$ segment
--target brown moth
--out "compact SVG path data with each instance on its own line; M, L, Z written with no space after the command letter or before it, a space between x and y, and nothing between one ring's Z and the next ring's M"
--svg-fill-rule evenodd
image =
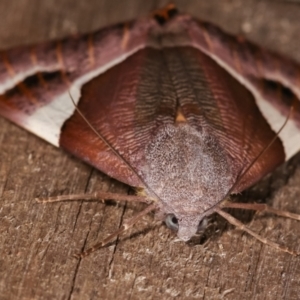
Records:
M239 204L228 201L230 194L239 193L252 185L300 150L300 88L299 84L300 68L295 62L264 50L246 41L229 35L213 25L196 20L192 16L178 13L173 5L169 5L150 17L112 26L88 35L0 52L0 114L32 132L56 146L61 147L112 177L133 187L138 191L137 196L127 196L101 192L91 195L59 196L45 201L55 201L97 198L145 202L151 205L128 221L117 231L94 248L82 253L85 255L104 245L133 224L148 212L155 210L158 218L165 221L168 227L175 231L181 240L187 241L198 231L206 217L216 212L233 224L243 229L263 242L290 253L295 252L263 238L253 232L223 210L228 207L270 211L276 214L300 220L298 215L273 209L262 204Z

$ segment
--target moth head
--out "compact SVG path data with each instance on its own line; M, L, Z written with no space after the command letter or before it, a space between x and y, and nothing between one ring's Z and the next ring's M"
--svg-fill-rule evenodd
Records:
M195 234L200 232L204 230L206 228L207 224L207 218L203 218L202 216L184 216L178 217L174 215L176 214L170 213L172 214L167 214L164 221L167 227L173 231L176 232L179 239L186 242L187 241L191 239Z

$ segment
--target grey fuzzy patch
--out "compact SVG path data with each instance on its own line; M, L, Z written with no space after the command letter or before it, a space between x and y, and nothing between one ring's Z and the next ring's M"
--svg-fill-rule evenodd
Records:
M160 207L160 213L164 215L169 214L174 214L178 220L179 224L178 236L183 240L188 240L196 233L199 223L203 217L205 212L222 200L234 182L235 178L230 166L230 159L219 145L214 137L197 131L187 124L182 124L178 125L168 125L161 128L150 143L146 150L145 155L146 163L142 169L143 176L151 189L159 197ZM152 191L148 191L150 195Z

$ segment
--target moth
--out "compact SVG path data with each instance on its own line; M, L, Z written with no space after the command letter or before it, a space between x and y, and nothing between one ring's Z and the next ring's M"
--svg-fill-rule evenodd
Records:
M44 201L55 201L97 198L144 202L149 204L145 209L123 224L120 229L99 244L80 255L85 256L105 244L134 224L145 214L155 210L158 218L165 221L168 227L175 231L181 240L187 241L204 226L206 217L216 212L233 224L265 243L289 253L298 254L293 251L259 236L223 210L229 207L269 211L276 214L300 220L300 216L287 212L279 211L263 204L230 203L230 195L239 193L251 186L300 150L300 66L293 61L262 49L243 39L232 36L211 24L197 20L190 15L178 13L174 5L170 5L155 12L149 17L111 26L90 34L0 52L0 114L54 145L62 148L112 177L133 187L138 195L118 195L102 192L91 195L58 196Z

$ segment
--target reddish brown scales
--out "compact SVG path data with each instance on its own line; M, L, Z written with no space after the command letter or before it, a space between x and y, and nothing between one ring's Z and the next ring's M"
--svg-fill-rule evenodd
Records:
M201 52L192 48L181 47L156 50L149 48L138 52L122 63L96 78L83 87L82 97L79 103L79 108L89 121L133 167L137 172L140 168L141 161L132 161L132 156L138 152L143 152L159 128L169 124L174 124L178 107L189 125L201 132L205 132L216 138L225 150L228 156L234 159L233 168L237 174L241 174L273 137L274 133L260 113L251 94L226 72ZM131 173L115 155L99 140L76 112L73 120L73 117L65 124L60 141L62 147L77 156L83 157L98 168L113 177L133 186L142 186L142 183L128 175ZM272 146L268 156L260 159L246 175L234 191L238 192L253 184L258 179L284 160L284 155L281 143L278 139ZM120 167L115 163L119 161ZM238 104L242 101L243 105Z

